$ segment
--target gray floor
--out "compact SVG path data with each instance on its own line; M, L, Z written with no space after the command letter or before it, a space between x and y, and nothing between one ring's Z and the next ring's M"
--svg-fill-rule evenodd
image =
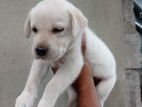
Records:
M0 0L0 107L14 107L15 99L17 97L24 87L29 71L32 59L31 54L31 42L32 38L28 39L26 39L26 38L23 31L23 25L29 10L40 0ZM118 81L115 88L106 103L106 107L126 107L125 100L125 90L126 92L125 86L124 65L126 54L128 53L125 49L123 38L123 30L122 11L122 7L121 0L106 0L108 1L102 0L69 0L72 2L83 11L86 16L87 16L89 20L89 24L93 30L95 30L98 35L102 38L111 49L115 56L117 61L118 69L117 71L118 75ZM64 107L66 96L65 98L62 94L62 98L60 98L56 107ZM41 91L43 87L50 77L48 76L42 85Z

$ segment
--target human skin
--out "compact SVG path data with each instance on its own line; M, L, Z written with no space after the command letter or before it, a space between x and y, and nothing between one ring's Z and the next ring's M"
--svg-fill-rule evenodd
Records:
M96 90L94 83L93 78L91 74L91 69L89 64L86 60L85 63L79 76L75 82L74 82L73 86L77 93L77 107L101 107L99 99L97 95Z

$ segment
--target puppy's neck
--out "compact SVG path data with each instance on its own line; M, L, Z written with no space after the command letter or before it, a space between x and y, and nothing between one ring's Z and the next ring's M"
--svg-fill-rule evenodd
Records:
M67 51L68 52L69 52L75 49L75 48L79 48L77 47L81 48L81 46L83 39L81 39L85 37L83 37L86 31L87 30L85 30L81 32L79 36L78 34L78 37L74 37L72 42L70 43L68 48Z
M66 60L70 60L70 56L75 57L73 56L77 53L75 52L79 53L77 52L82 53L82 54L85 58L86 43L86 33L84 32L80 35L80 39L79 37L78 40L73 43L72 44L72 45L62 57L56 61L55 62L52 66L52 69L54 73L55 73L60 66L65 63L66 63Z

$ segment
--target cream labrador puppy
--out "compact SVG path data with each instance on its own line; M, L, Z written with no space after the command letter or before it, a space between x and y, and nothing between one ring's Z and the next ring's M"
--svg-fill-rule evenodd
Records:
M39 85L43 77L46 73L48 68L57 64L60 66L57 72L49 82L46 87L42 97L37 107L54 107L55 104L58 98L64 90L68 88L74 81L78 76L80 72L83 65L83 57L81 52L81 48L82 38L86 38L86 51L85 56L91 64L93 71L92 73L94 77L102 79L101 81L97 86L97 91L102 105L103 107L104 102L110 93L116 81L116 65L115 60L113 55L107 46L88 28L87 24L87 20L80 10L66 0L44 0L35 6L30 12L25 23L25 30L27 37L33 34L33 42L32 51L34 56L34 60L31 69L30 74L25 87L23 91L16 101L15 107L32 107L37 96ZM76 95L72 89L69 89L69 106L71 106Z

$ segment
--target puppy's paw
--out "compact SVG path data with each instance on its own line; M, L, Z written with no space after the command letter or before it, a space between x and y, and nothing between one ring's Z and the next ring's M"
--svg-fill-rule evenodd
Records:
M20 96L18 96L16 100L15 107L33 107L35 99L36 99L36 95L32 94L33 93L25 92L26 91L22 92Z

